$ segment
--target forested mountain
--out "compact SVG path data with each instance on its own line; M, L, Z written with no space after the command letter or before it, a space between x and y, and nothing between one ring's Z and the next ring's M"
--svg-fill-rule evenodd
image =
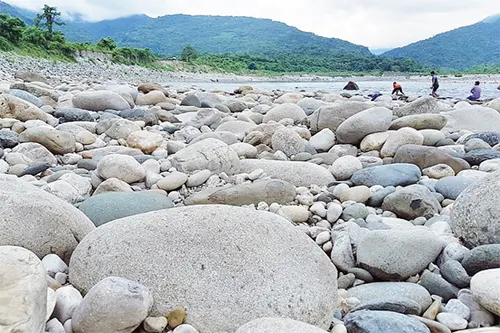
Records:
M434 36L434 37L383 53L383 56L392 57L400 57L411 58L428 65L434 66L438 68L448 68L460 70L464 70L477 65L484 64L500 64L500 15L495 15L475 24L457 29Z
M368 48L350 43L339 39L321 37L298 29L276 21L246 17L214 16L169 15L156 18L151 18L144 15L138 15L129 17L92 23L84 22L67 24L61 28L69 40L82 42L87 41L95 42L104 37L111 37L120 45L141 48L148 48L159 54L168 55L178 55L184 47L189 44L202 53L234 53L267 54L300 53L312 55L326 55L343 52L351 53L370 54Z
M26 23L28 24L32 24L34 19L36 15L36 13L23 9L22 8L10 5L9 4L2 1L0 1L0 14L7 14L11 16L20 18L21 19Z

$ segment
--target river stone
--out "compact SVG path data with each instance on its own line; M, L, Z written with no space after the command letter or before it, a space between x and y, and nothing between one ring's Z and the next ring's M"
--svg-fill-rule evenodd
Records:
M455 286L462 288L467 288L470 283L470 277L463 266L458 261L454 260L449 260L440 266L440 270L443 277L449 282Z
M158 123L158 117L154 114L150 112L146 111L142 109L128 109L124 110L123 110L118 113L118 115L122 118L133 121L143 121L147 127L148 126L157 125Z
M368 135L374 133L387 131L389 129L392 119L392 111L384 107L375 107L360 112L348 118L340 124L336 132L337 139L339 143L347 143L356 145L360 143L363 138Z
M467 188L478 181L470 178L457 176L459 177L449 176L451 177L446 177L441 179L435 184L435 188L437 192L442 194L446 198L456 200L460 194Z
M146 94L139 94L135 100L136 105L155 105L159 103L166 102L167 102L167 99L164 93L160 91L156 90L149 92ZM199 100L198 103L199 105ZM186 104L181 104L184 105Z
M104 132L107 136L113 139L122 139L126 140L131 133L141 131L140 126L134 122L126 119L116 119L118 120L113 120L109 128Z
M334 177L332 175L327 169L315 164L306 162L262 160L256 160L246 159L240 161L240 172L249 174L258 169L262 169L266 174L272 178L280 179L288 182L296 186L308 186L312 185L325 186L335 181Z
M496 159L500 158L500 151L495 150L491 149L479 149L475 150L471 150L465 154L464 158L470 165L479 165L483 162L489 160Z
M400 217L408 220L412 220L422 216L428 219L441 211L441 205L429 190L428 188L422 185L412 185L407 187L400 189L386 197L383 202L382 207L385 210L390 211L396 214Z
M30 159L34 163L46 163L52 166L57 164L57 160L53 154L45 147L38 143L22 143L13 148L12 153L19 153L25 156Z
M0 175L0 231L0 245L20 246L31 251L41 258L50 253L54 253L67 262L79 241L87 234L95 228L91 221L82 213L72 205L14 176L6 175Z
M264 115L263 122L266 123L272 121L278 122L283 119L287 118L291 119L295 121L300 121L304 120L307 116L303 109L299 106L295 104L291 103L285 103L283 104L277 105L270 110Z
M6 91L7 94L17 97L26 101L40 108L45 104L41 99L30 93L26 91L17 89L11 89Z
M355 101L350 101L346 102L326 105L319 108L309 117L311 129L312 132L315 133L327 128L335 132L342 122L343 122L350 117L362 111L369 109L371 106L367 103Z
M325 102L317 99L313 98L306 97L301 100L296 104L301 107L308 116L310 115L316 110L320 107L326 104Z
M89 150L84 151L80 153L83 156L89 156L85 158L91 158L97 162L98 162L104 157L110 155L117 154L121 155L138 156L142 156L144 155L141 150L118 146L107 146L109 147L100 148Z
M8 94L0 93L0 118L11 118L16 119L21 121L36 120L41 120L46 122L52 117L39 108L32 104L14 96Z
M326 329L330 326L336 304L336 269L324 252L304 233L279 216L270 213L231 206L213 205L199 205L152 212L113 221L98 228L84 240L74 253L70 265L70 282L85 293L102 278L112 275L136 281L150 288L155 302L150 315L164 315L180 304L190 310L187 322L203 332L234 332L242 325L255 318L278 315L314 324Z
M478 273L472 277L471 282L471 291L478 303L491 312L500 317L500 269L496 268L498 269L493 269L482 271Z
M353 312L363 310L367 310L390 311L405 314L421 315L422 311L421 306L416 302L412 300L405 297L387 297L385 298L375 299L362 303L350 311Z
M431 232L418 229L406 231L392 230L378 230L368 233L361 241L358 246L357 255L358 263L372 274L382 280L403 280L424 270L429 264L435 260L442 250L443 245L439 239Z
M416 100L405 105L399 108L394 111L394 115L398 117L402 117L411 115L424 114L436 114L440 112L440 108L436 99L430 96L424 96L426 97L421 97Z
M298 154L306 150L306 142L297 132L292 129L288 128L281 128L276 131L273 135L271 140L272 148L276 150L282 151L286 156L290 157Z
M1 129L0 132L0 148L13 148L19 144L19 137L18 133L15 132L7 129Z
M185 205L214 204L220 204L240 206L253 204L257 205L261 202L265 202L269 205L273 203L284 204L289 203L294 201L296 194L295 186L282 180L275 179L258 181L249 184L243 184L221 188L210 188L196 193L184 201Z
M328 333L328 332L315 326L291 319L286 318L268 317L266 318L261 318L253 320L240 327L236 332L237 333L306 333Z
M86 110L92 111L117 110L122 110L129 109L129 104L123 97L116 93L109 91L101 90L103 91L87 91L81 92L77 95L73 97L72 102L74 107Z
M404 297L418 303L423 311L427 309L431 305L432 301L430 294L426 289L418 284L405 282L375 282L361 285L348 289L348 296L356 298L361 301L361 305L368 302L374 302L381 299L388 298L399 298Z
M407 128L402 128L394 132L391 132L388 138L380 151L380 156L384 158L385 157L393 157L396 153L399 148L406 145L415 145L419 146L423 144L424 140L423 135L416 130L412 128L406 127Z
M98 163L97 168L97 172L100 177L104 179L117 178L129 184L141 181L145 178L146 174L144 167L132 156L116 154L112 154L103 157Z
M149 289L137 282L118 277L107 277L99 282L89 290L80 304L75 310L71 319L72 327L74 332L109 332L132 333L146 318L153 304L153 299Z
M452 211L450 225L455 236L460 238L466 246L472 248L481 245L500 243L500 193L498 189L500 185L500 173L496 172L487 176L473 184L464 190L456 200Z
M136 131L138 132L133 132L128 136L127 141L128 146L132 148L136 148L141 150L144 154L150 154L158 148L159 148L163 141L163 137L161 134L147 131Z
M459 289L447 281L438 274L430 272L429 270L426 270L422 273L419 284L428 290L430 294L435 295L441 296L446 303L451 299L457 298Z
M0 246L0 293L0 331L7 333L41 333L45 332L45 326L47 307L47 285L44 269L40 260L35 254L24 248L13 246Z
M408 333L429 333L431 332L426 325L415 319L399 313L387 311L373 311L363 310L348 314L344 319L344 323L349 333L385 333L389 332Z
M500 244L492 244L486 245L478 246L474 248L469 252L465 256L462 261L463 266L469 275L473 276L479 272L485 270L497 268L500 268Z
M101 225L114 220L134 215L170 208L174 207L172 200L164 195L151 191L142 191L140 192L111 192L99 194L91 197L80 204L79 209L97 226Z
M240 162L237 153L233 150L225 143L219 140L211 138L209 138L191 145L177 152L171 157L172 165L179 171L186 173L191 173L194 171L207 169L214 173L226 172L229 176L239 172Z
M364 185L370 187L377 185L380 185L384 187L393 186L404 186L414 184L420 180L421 174L420 168L412 164L401 163L395 164L377 166L365 168L356 172L352 177L351 180L355 185Z
M473 139L480 139L485 142L489 144L492 147L500 143L500 132L496 131L495 132L491 131L485 131L487 132L483 132L473 133L465 138L463 142L463 144L464 144Z
M41 82L47 84L48 84L48 82L47 78L43 75L39 73L33 72L31 71L19 70L14 73L14 77L22 80L25 82Z
M404 127L409 127L413 128L417 130L427 129L431 129L440 130L446 126L447 120L445 116L438 114L418 114L406 116L393 120L390 127L391 130L397 130Z
M89 111L76 108L62 108L60 109L56 109L54 113L54 117L61 118L65 122L84 121L89 122L93 122L96 120L92 116Z
M34 128L29 128L22 132L19 137L19 142L35 142L41 144L54 154L58 154L62 155L67 153L71 153L75 151L75 140L74 136L66 132L56 130L51 128L45 127L32 127Z
M451 155L437 148L433 147L413 145L404 145L398 149L393 159L393 163L410 163L419 166L421 170L439 164L446 164L453 168L456 174L463 170L470 169L470 165L463 159L454 157Z
M448 120L447 124L444 129L450 132L456 132L462 130L466 130L474 132L491 131L497 131L500 127L500 113L494 109L482 106L470 106L447 112L443 112L442 115L446 116Z

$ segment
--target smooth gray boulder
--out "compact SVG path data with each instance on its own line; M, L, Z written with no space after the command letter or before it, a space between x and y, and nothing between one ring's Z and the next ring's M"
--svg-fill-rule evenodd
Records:
M357 253L357 259L359 264L373 275L382 280L404 280L411 276L421 272L432 262L437 258L443 248L443 244L431 231L420 229L402 231L398 230L375 230L364 236L358 246Z
M418 130L427 129L432 129L441 130L445 126L447 122L447 118L445 116L438 114L418 114L406 116L393 120L390 127L391 130L397 130L406 127L410 127Z
M275 106L271 109L264 115L263 122L266 123L272 121L278 122L283 119L289 118L295 121L301 121L306 119L307 115L301 107L296 104L292 103L286 103L280 104Z
M345 143L358 145L365 136L373 133L384 132L388 130L391 124L392 118L392 111L384 107L375 107L360 112L348 118L340 124L336 132L337 141L340 143Z
M390 211L405 219L410 220L423 216L423 217L430 218L434 216L434 214L439 213L441 209L441 205L428 188L422 185L412 185L407 187L400 189L386 197L383 202L382 207L385 210Z
M390 332L407 333L432 333L426 325L415 319L399 313L386 311L373 311L363 310L348 314L344 319L344 323L349 333L386 333Z
M72 205L44 191L17 177L8 175L0 175L0 245L20 246L31 251L41 258L50 253L54 253L67 262L78 243L90 232L95 229L93 223L80 211Z
M462 130L466 130L474 132L491 131L497 131L500 127L500 114L496 109L476 105L474 106L464 107L451 111L441 113L449 119L444 129L450 132L454 132Z
M74 332L109 332L132 333L147 317L153 303L153 299L149 289L137 282L118 277L107 277L91 288L74 312L71 320L72 326Z
M263 169L265 173L272 178L280 179L288 182L296 186L309 186L313 184L320 186L325 186L335 181L334 177L332 175L327 169L313 163L292 161L284 161L244 159L240 161L240 172L245 173L250 173L258 169Z
M422 114L429 114L427 113L435 114L439 113L440 109L436 99L430 96L421 97L414 101L404 105L404 106L399 108L394 111L394 115L398 117L402 117L411 115Z
M491 269L500 268L500 244L491 244L487 245L482 245L474 248L466 254L461 263L469 275L472 276L476 274L481 271Z
M109 91L101 90L103 91L84 91L73 97L72 101L74 107L86 110L93 111L104 111L109 109L114 110L123 110L131 108L128 103L123 97L116 93Z
M460 238L466 246L472 248L481 245L500 243L500 193L498 189L500 185L500 172L495 172L478 181L464 190L456 200L452 211L450 225L455 236Z
M364 102L354 101L348 101L341 103L329 104L322 106L316 110L315 110L313 114L309 116L311 130L314 134L324 129L327 128L335 132L342 122L343 122L350 117L362 111L369 109L372 106Z
M112 275L140 282L152 291L154 303L150 316L163 315L180 304L190 310L186 321L202 332L234 332L242 325L253 319L277 314L324 328L329 328L336 306L336 268L322 250L304 233L279 216L270 213L232 206L214 205L199 205L165 210L128 217L105 224L87 236L73 254L70 264L70 282L85 293L103 278Z
M391 186L405 186L417 183L420 179L421 175L421 171L419 167L413 164L401 163L395 164L383 165L365 168L358 171L351 177L351 181L356 185L364 185L369 187L379 185L386 187Z
M184 205L214 204L220 204L240 206L253 204L257 205L261 202L265 202L269 204L275 203L284 204L289 203L294 201L296 194L296 187L286 181L275 179L263 180L254 182L250 184L243 184L219 188L209 188L194 194L185 200Z
M247 323L238 329L236 333L305 333L328 333L328 332L315 326L291 319L286 318L269 317L265 318L261 318L253 320Z
M233 150L225 143L219 140L212 138L207 138L207 139L197 142L175 153L171 158L172 165L180 172L191 173L194 171L207 169L218 174L224 172L230 176L239 172L240 161L237 153Z
M461 193L467 188L476 182L477 180L471 178L458 176L459 177L451 176L440 179L435 185L436 192L441 193L444 197L449 199L456 200Z
M174 207L172 200L164 195L151 191L142 191L140 192L110 192L92 196L79 205L79 208L97 227L108 222L125 217Z

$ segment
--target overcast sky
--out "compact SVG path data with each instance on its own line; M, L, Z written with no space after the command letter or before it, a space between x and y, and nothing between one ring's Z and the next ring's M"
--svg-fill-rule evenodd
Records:
M169 14L220 15L248 16L273 19L322 36L340 38L372 48L389 48L401 46L462 26L472 24L500 11L500 0L260 0L248 1L226 0L88 0L3 0L11 4L38 11L45 3L58 7L59 11L82 13L87 20L96 20L109 19L127 15L143 13L153 17Z

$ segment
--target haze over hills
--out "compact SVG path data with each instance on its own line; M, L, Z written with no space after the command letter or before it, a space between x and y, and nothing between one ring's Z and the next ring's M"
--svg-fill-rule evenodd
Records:
M440 67L464 70L476 65L485 64L500 64L500 14L491 16L484 20L475 24L439 34L431 38L383 53L383 56L392 57L405 57L414 59L425 64Z

